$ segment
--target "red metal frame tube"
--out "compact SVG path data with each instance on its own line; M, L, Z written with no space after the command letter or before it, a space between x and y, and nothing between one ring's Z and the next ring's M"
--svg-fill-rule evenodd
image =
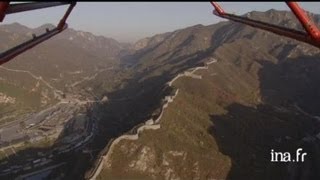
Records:
M33 3L27 3L11 4L8 8L6 14L18 13L20 12L33 10L45 8L57 6L59 6L63 5L70 4L70 2L37 2Z
M2 1L4 2L0 2L0 22L2 22L5 16L9 6L10 2L11 1Z
M9 61L15 57L42 42L52 37L61 32L69 26L66 23L61 31L57 28L54 29L30 40L23 43L15 47L4 52L0 54L0 65L4 63Z
M262 29L279 35L284 36L304 42L314 46L320 48L320 33L317 27L311 23L313 22L309 20L309 19L305 13L297 4L298 3L289 2L287 3L290 8L291 5L293 11L301 23L307 31L308 33L275 25L255 20L244 17L233 15L225 12L218 4L219 3L211 2L215 9L214 14L220 17L245 24L254 27Z
M225 13L223 9L222 9L218 3L214 2L210 1L212 2L210 2L215 9L218 13L220 15L226 14Z
M311 37L313 39L319 42L320 42L320 32L316 25L310 20L306 13L298 4L299 3L293 2L286 2L289 7L292 11L303 26L304 28Z
M221 17L245 24L250 26L265 30L279 35L288 37L299 41L304 42L317 47L320 48L320 43L312 40L308 35L307 33L300 31L283 27L278 26L271 24L266 23L258 21L243 17L241 17L226 13L225 15L219 16Z
M60 21L58 25L57 26L58 29L61 30L62 30L62 29L64 26L68 17L70 14L72 10L76 4L76 2L72 2L68 8L62 19Z
M4 6L6 4L0 4L1 5L3 5L1 11L5 15L7 14L20 12L25 11L38 9L56 6L68 4L70 4L66 12L55 29L47 31L47 32L37 37L34 36L33 38L0 54L0 65L4 63L9 61L20 54L32 48L42 42L56 35L66 29L69 26L65 23L72 10L76 4L76 2L54 2L56 3L47 2L41 3L27 3Z

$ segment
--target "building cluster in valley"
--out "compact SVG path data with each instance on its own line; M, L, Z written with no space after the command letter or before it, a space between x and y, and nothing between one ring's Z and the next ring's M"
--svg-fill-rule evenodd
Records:
M54 159L60 155L80 148L91 140L97 129L95 119L87 116L88 106L74 102L69 102L67 103L61 102L53 106L37 113L31 113L12 122L1 125L0 140L0 176L4 175L32 170L40 167L54 163ZM33 148L42 147L47 145L50 149L39 150L34 153L21 154L17 155L18 150L22 152L26 149ZM13 161L12 159L18 159Z

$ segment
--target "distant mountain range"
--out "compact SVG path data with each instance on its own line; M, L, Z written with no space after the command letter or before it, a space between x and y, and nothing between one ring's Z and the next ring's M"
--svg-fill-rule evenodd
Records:
M103 169L99 177L115 179L123 178L170 179L207 179L244 178L263 179L288 178L291 174L300 177L319 177L315 171L309 172L303 171L314 166L313 162L309 162L300 170L307 173L303 176L299 176L293 164L294 173L288 173L286 167L269 164L270 148L291 152L298 145L305 145L301 139L309 135L314 137L318 132L319 125L314 116L319 116L320 82L320 53L318 49L307 44L234 22L227 21L207 26L197 25L145 38L132 45L119 43L113 39L94 35L90 33L69 29L19 56L0 69L0 91L2 99L16 98L15 103L24 95L25 109L31 105L41 103L41 97L48 96L54 104L54 90L42 81L34 77L41 77L55 88L67 94L80 94L100 99L104 95L108 97L108 103L100 104L94 109L100 119L99 126L99 135L93 140L91 149L103 149L111 139L119 136L152 117L157 115L162 104L164 95L172 93L174 89L167 88L166 83L181 73L193 67L201 66L210 59L217 59L217 63L211 64L208 70L198 71L203 79L181 78L173 85L180 90L176 100L164 114L161 124L161 129L143 133L137 141L124 141L114 149L115 154L111 154L112 159ZM15 23L0 26L0 50L4 50L31 37L31 32L40 33L53 26L48 24L34 29ZM293 15L286 11L269 10L265 12L252 12L242 15L254 19L302 30L301 26ZM74 169L67 172L78 178L83 178L85 172L79 172L76 165ZM84 164L90 168L92 161L78 158L76 164ZM315 23L320 24L320 15L310 14ZM312 142L311 148L318 149L316 143ZM313 158L318 154L310 152ZM28 71L19 73L12 70ZM38 103L30 101L37 98ZM20 90L12 95L13 90Z

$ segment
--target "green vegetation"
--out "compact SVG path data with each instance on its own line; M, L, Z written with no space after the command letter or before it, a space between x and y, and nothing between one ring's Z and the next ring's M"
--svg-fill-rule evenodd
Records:
M2 151L0 151L0 160L2 160L6 158L6 156L4 152Z
M110 162L106 163L99 179L211 179L283 179L287 177L286 165L277 166L270 164L268 157L271 148L290 152L306 134L315 134L319 128L311 118L298 112L293 105L297 104L312 114L319 114L318 108L320 104L319 97L319 51L301 43L235 23L223 22L208 26L198 25L148 38L138 46L139 50L135 51L136 47L125 49L123 54L130 54L124 57L119 55L123 48L121 44L109 39L67 30L59 36L35 48L35 53L25 53L6 67L32 72L33 76L26 72L1 71L0 91L17 99L17 105L0 106L0 116L20 114L39 110L41 100L40 92L45 93L47 89L51 100L53 95L49 88L41 82L37 90L31 90L37 85L40 78L67 95L78 95L82 98L100 98L105 94L108 98L108 102L94 104L93 115L99 119L99 132L87 147L94 151L93 156L107 144L110 139L118 136L146 120L158 112L164 94L163 87L167 81L186 70L213 58L218 59L218 63L211 64L209 69L197 72L202 75L202 79L182 78L175 82L174 86L180 90L176 100L166 109L161 122L161 128L157 130L150 130L143 132L138 141L123 141L116 146ZM73 154L67 168L63 169L61 173L70 175L71 179L81 179L91 162L89 157L78 151ZM283 25L296 27L293 21L294 16L284 12L268 11L264 13L250 12L251 18ZM23 157L35 152L34 148L49 147L52 142L46 140L35 144L27 143L19 148ZM18 28L27 32L15 33L22 38L29 30ZM9 39L4 38L0 43L0 47L4 46ZM107 68L115 66L112 70Z
M201 80L184 77L173 83L179 90L179 94L166 110L161 121L161 128L157 130L148 130L142 133L138 141L123 140L116 146L111 156L110 162L106 162L103 170L99 176L102 179L108 176L112 179L123 178L143 178L160 179L170 178L192 179L196 178L205 179L247 178L262 179L288 178L287 167L283 165L276 166L269 161L270 148L280 149L284 151L293 151L299 144L306 132L312 134L318 131L314 127L314 120L305 116L297 111L293 106L283 103L283 111L278 110L276 105L261 103L261 86L256 73L261 72L258 66L256 70L249 69L245 66L232 65L227 60L219 63L210 65L210 69L198 71L197 74L201 74L203 78ZM289 140L282 140L289 136ZM282 138L281 144L277 141ZM217 51L218 55L222 52Z
M29 92L26 90L21 88L17 88L16 86L5 83L0 83L0 91L8 96L16 98L16 102L18 106L18 108L24 107L25 108L30 108L35 109L39 108L40 104L40 95L39 93Z
M217 90L211 91L215 85L209 81L200 81L186 77L178 80L175 84L180 90L176 99L169 106L165 111L164 115L161 121L161 128L158 130L148 130L142 133L138 141L130 141L124 140L116 146L114 153L112 155L112 165L111 169L106 169L101 173L100 177L105 177L116 178L123 177L140 178L142 173L145 178L153 176L163 180L166 168L172 168L174 173L183 178L187 178L196 176L191 170L196 162L198 161L201 171L205 171L200 175L204 178L211 173L217 175L215 178L225 178L226 173L230 168L230 159L226 156L219 152L219 148L213 137L208 132L209 127L213 125L210 118L210 112L214 112L217 114L222 114L226 113L223 107L216 102L222 97L217 96ZM155 153L155 161L147 165L148 169L144 172L127 167L132 162L137 161L143 147L149 147L154 151L149 154ZM171 164L167 167L162 165L164 156L168 156ZM182 152L184 156L172 156L169 152ZM216 162L224 162L224 164L218 164L212 163L213 159ZM126 146L131 150L124 150ZM206 75L205 78L211 78Z

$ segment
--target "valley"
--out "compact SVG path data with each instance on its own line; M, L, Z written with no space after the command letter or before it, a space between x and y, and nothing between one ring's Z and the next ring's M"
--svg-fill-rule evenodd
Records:
M0 178L13 179L35 179L40 176L49 179L240 179L303 179L320 177L315 169L318 168L319 126L319 87L320 54L318 49L303 43L236 23L220 22L209 26L196 25L142 39L133 45L122 44L110 38L70 29L0 67ZM14 44L21 40L30 38L31 32L38 32L46 28L53 28L49 23L34 29L16 23L0 26L0 35L4 34L10 38L0 42L0 50L4 50L7 44ZM306 149L310 157L305 164L272 164L269 159L270 149L293 152L298 146ZM254 19L266 21L300 29L293 15L286 11L269 10L265 12L251 12L244 15ZM320 15L311 15L316 22L320 22Z

